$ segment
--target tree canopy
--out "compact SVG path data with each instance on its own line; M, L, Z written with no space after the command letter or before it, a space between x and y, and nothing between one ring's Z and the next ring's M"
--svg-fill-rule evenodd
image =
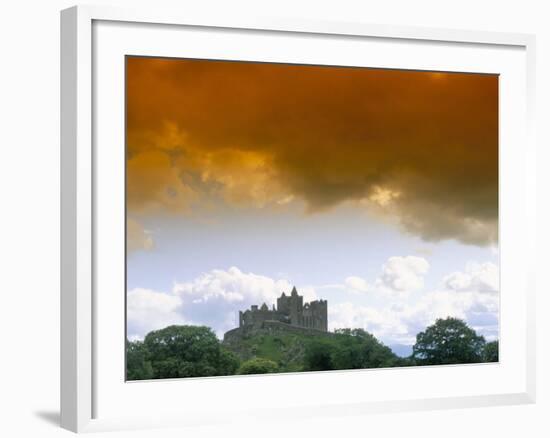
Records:
M237 374L243 374L241 375L250 374L259 374L274 373L279 370L278 364L271 360L257 357L244 362L240 367L237 372Z
M234 354L224 349L214 333L210 328L202 326L174 326L151 332L146 336L143 343L128 343L128 353L131 360L128 360L128 379L135 378L169 378L229 375L234 374L239 365L239 360ZM146 375L150 371L151 377L140 377Z
M449 317L445 319L437 319L434 324L426 328L426 330L417 334L416 339L416 343L413 347L412 357L415 362L420 365L456 364L482 362L484 358L483 355L486 343L484 337L480 336L463 321L456 318Z
M483 353L483 358L484 362L498 362L499 360L499 346L498 341L491 341L493 342L488 342L485 346Z
M135 342L126 341L126 347L127 351L126 356L126 380L138 380L153 379L154 373L147 349L142 341L133 341Z
M340 329L335 331L335 336L322 339L318 339L310 343L306 346L305 357L305 369L312 370L351 369L372 368L389 367L403 364L390 348L382 344L371 334L362 329Z

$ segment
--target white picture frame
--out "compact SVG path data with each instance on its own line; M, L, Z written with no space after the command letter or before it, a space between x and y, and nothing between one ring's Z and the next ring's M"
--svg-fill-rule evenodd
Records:
M132 10L106 7L78 6L61 12L61 378L61 426L74 432L200 424L214 424L253 418L268 419L282 412L293 418L378 412L397 412L406 410L532 403L535 399L535 297L533 256L535 241L535 146L532 134L535 40L533 35L385 26L361 23L347 23L236 16L195 16L192 11ZM195 399L193 415L183 415L182 408L168 411L162 403L148 408L151 415L131 415L132 409L117 411L117 407L137 398L159 399L184 384L180 381L126 383L120 380L120 359L124 353L124 342L109 344L106 335L121 326L120 297L111 305L109 296L97 299L108 276L116 277L123 267L104 258L104 242L124 229L123 222L113 227L117 215L107 225L99 212L118 199L115 195L106 202L105 187L111 185L115 174L123 176L123 168L117 168L117 160L106 161L105 153L97 154L97 144L109 144L108 133L120 133L120 126L108 126L104 121L118 118L104 112L105 99L115 100L121 96L116 89L124 79L115 68L114 82L103 82L105 64L127 53L127 39L116 32L131 32L133 47L130 54L156 53L166 56L177 52L177 47L167 48L167 53L157 53L164 42L161 34L178 30L200 31L202 35L233 31L241 41L254 41L266 33L272 38L336 38L356 44L386 42L406 47L437 51L442 54L447 50L486 50L470 58L471 64L461 64L460 57L445 56L426 64L404 60L400 68L434 68L436 61L445 69L498 73L509 79L510 96L505 95L502 117L509 122L510 131L500 132L504 142L510 146L500 163L503 174L500 187L504 207L501 211L501 237L517 226L522 226L524 234L504 248L505 266L515 266L500 278L520 292L503 312L518 311L515 322L505 313L501 323L505 335L513 322L519 328L509 346L520 351L518 361L513 363L504 349L500 364L474 367L426 367L422 370L362 370L358 372L312 373L301 375L201 379L190 379L186 384L186 394L202 389L228 394L242 388L243 411L232 411ZM253 395L259 379L274 390L300 384L310 389L322 382L329 391L341 382L342 388L331 403L317 397L303 398L299 404L287 407L274 394L271 409L246 405L246 395ZM389 396L354 397L344 389L374 381L372 373L381 383L386 379L401 381L429 379L457 379L456 389L447 391L434 388L429 394L399 389L389 392ZM196 56L235 56L230 53L223 55L224 46L215 45L216 52L206 44L197 49ZM460 379L468 376L485 383L478 391L462 387ZM161 36L140 38L144 27ZM514 114L506 112L511 103L517 103ZM376 65L394 65L380 57ZM115 379L123 389L109 389ZM112 353L115 359L107 362L104 358ZM517 201L523 202L523 209L517 209ZM112 111L124 104L119 100ZM113 403L106 402L106 393ZM103 268L108 264L113 270Z

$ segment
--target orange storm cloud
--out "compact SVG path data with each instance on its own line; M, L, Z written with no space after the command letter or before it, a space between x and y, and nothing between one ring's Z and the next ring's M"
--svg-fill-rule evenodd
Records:
M223 203L253 208L265 208L301 201L309 214L320 214L347 201L394 220L406 231L429 241L452 239L475 245L495 244L497 237L498 211L498 76L490 75L258 63L128 57L127 62L127 201L130 214L189 214L205 204Z

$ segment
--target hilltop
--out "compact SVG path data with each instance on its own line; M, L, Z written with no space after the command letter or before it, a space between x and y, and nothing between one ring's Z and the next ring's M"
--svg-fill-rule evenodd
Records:
M330 332L308 329L274 321L264 321L261 325L240 327L226 333L222 345L237 356L243 362L257 358L271 361L277 364L279 372L294 372L298 371L384 367L405 365L404 360L399 358L387 347L382 344L367 332L359 329L351 330L347 329Z
M289 295L283 292L271 309L264 303L239 312L239 327L225 333L222 345L227 350L236 355L246 369L240 373L270 372L287 372L386 367L405 365L407 360L398 358L390 349L382 344L372 335L361 329L346 329L328 332L328 300L317 300L305 303L303 298L294 286Z

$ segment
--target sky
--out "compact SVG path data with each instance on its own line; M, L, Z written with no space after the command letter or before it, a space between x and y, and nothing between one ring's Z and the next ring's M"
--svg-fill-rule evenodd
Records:
M499 271L498 266L498 77L493 75L223 61L128 57L126 70L127 164L127 275L128 335L132 340L170 324L198 324L211 326L219 336L237 325L237 311L265 302L270 306L283 291L289 292L294 284L307 299L328 299L329 329L361 326L389 345L413 345L417 333L440 317L459 316L489 340L498 338Z

